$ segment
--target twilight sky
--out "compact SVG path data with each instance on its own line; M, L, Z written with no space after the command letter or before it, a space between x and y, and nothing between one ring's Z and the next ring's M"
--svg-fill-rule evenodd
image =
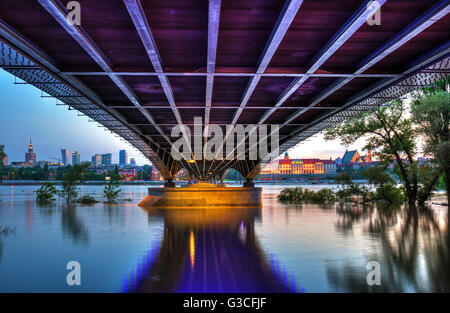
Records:
M82 161L90 161L93 154L98 153L113 153L113 163L118 163L118 154L121 149L127 149L129 159L135 157L138 165L150 164L140 152L111 133L99 127L97 123L89 122L86 116L77 116L77 111L69 111L66 106L55 106L56 100L52 98L41 98L41 91L29 85L15 85L13 76L0 69L0 92L2 96L0 100L0 144L4 144L9 161L24 161L24 156L31 136L38 160L52 160L49 158L60 158L60 148L67 148L71 152L75 150L80 152ZM346 148L337 141L325 142L322 136L318 135L290 149L289 153L291 158L335 158L342 155ZM362 141L348 148L351 149L356 148L360 149L363 145Z

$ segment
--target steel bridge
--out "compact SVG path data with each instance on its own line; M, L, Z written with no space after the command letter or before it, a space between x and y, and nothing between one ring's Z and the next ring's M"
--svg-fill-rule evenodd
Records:
M280 153L334 124L427 85L448 75L450 67L449 55L450 1L423 0L419 1L399 0L358 1L354 0L194 0L80 0L80 26L67 16L73 11L67 0L1 0L0 5L0 67L19 78L23 82L39 88L45 95L56 98L58 103L78 111L124 139L142 152L159 170L169 183L181 168L186 168L193 177L203 180L219 177L229 168L237 169L247 180L252 180L260 170L262 160L249 160L249 141L242 161L237 152L232 159L196 160L188 158L177 161L170 154L175 138L171 137L172 127L183 124L192 129L195 117L202 117L202 126L219 125L225 135L222 144L231 139L226 130L226 125L280 125ZM258 134L258 143L266 138ZM372 16L379 17L379 23Z

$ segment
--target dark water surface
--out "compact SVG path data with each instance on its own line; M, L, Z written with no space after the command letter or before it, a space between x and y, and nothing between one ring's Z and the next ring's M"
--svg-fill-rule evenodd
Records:
M277 202L276 196L283 186L263 186L263 208L259 210L143 210L136 205L147 193L146 186L122 186L121 199L134 199L113 205L100 204L65 208L59 201L49 206L36 206L34 191L36 186L7 187L1 186L0 194L0 292L272 292L347 292L386 291L413 292L450 291L450 264L448 255L447 209L443 207L419 213L417 217L399 208L365 208L354 206L289 205ZM81 264L81 286L68 286L66 282L67 264L72 260ZM381 274L381 286L369 286L366 281L369 261L379 261ZM84 186L81 191L102 200L103 186ZM324 186L311 186L318 190Z

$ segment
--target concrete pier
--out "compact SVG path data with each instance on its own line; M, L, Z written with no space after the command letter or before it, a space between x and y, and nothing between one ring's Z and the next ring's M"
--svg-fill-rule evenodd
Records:
M262 204L262 188L258 187L220 187L219 185L207 183L200 183L182 187L149 188L149 194L138 205L144 207L183 209L195 209L199 208L210 209L237 208L259 208Z

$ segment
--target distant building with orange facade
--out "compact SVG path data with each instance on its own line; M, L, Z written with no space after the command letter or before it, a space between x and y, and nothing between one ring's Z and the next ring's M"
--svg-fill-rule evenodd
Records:
M335 162L331 160L311 159L290 159L287 151L282 159L276 160L265 166L261 173L262 174L325 174L336 173L336 166Z
M351 151L345 151L343 158L336 158L335 160L329 159L320 159L316 158L306 159L290 159L288 153L286 152L283 158L274 160L262 169L261 174L335 174L337 167L359 167L372 164L373 162L370 149L366 155L362 156L356 149Z

